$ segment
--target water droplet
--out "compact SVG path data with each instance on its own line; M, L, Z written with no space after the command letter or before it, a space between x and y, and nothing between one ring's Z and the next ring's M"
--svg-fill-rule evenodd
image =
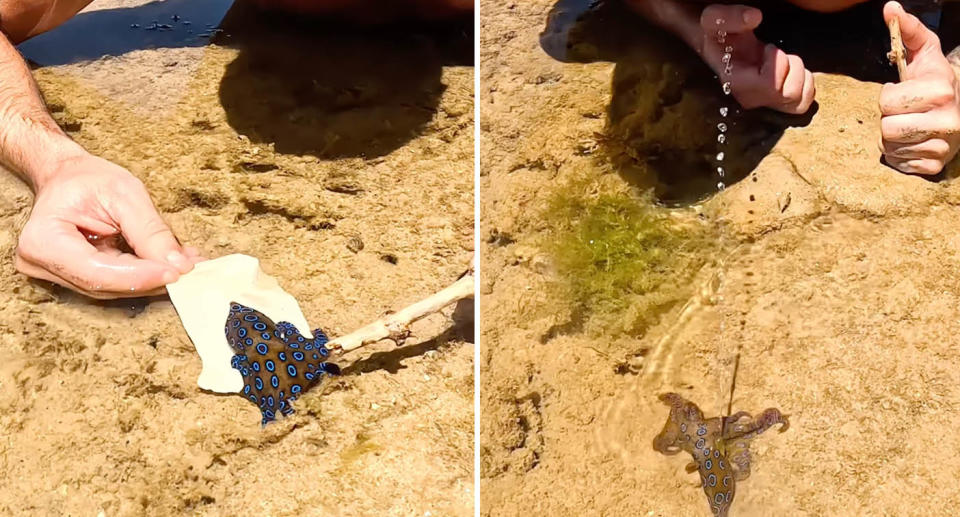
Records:
M717 139L718 143L723 144L726 142L726 138L724 134L720 134Z
M129 288L130 292L134 292L136 290L135 287L131 287Z
M721 18L718 18L716 21L716 23L718 26L724 24L725 22L725 20Z
M732 71L732 66L731 64L727 64L724 70L724 73L727 75L731 75Z
M718 176L722 178L725 176L725 169L722 167L718 167L717 170Z
M723 191L725 188L725 184L722 182L718 182L717 185L717 189L721 191Z
M725 117L728 115L729 111L728 107L721 107L719 111L721 116L724 117Z
M729 82L725 82L722 87L724 94L730 94L732 90L731 87L731 83Z
M729 63L732 57L731 53L724 53L722 56L721 61L725 64Z
M719 152L716 157L716 160L719 161L723 161L725 156L723 152ZM719 169L717 170L721 170L723 169Z
M727 126L726 124L721 122L717 126L718 130L722 133L727 131Z
M731 46L726 46L724 50L727 53L732 53L733 51L733 47Z
M719 38L724 38L727 36L727 32L723 30L718 30L717 34Z

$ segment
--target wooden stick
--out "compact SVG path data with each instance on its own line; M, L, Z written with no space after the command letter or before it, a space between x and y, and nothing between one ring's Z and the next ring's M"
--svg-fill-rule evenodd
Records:
M454 302L474 296L474 273L470 272L445 289L425 299L415 303L395 313L390 314L351 333L328 342L327 347L331 350L337 350L343 353L385 339L391 339L400 344L409 332L409 326L414 322L422 318L435 313Z
M889 61L897 66L900 81L902 82L906 76L906 51L902 41L902 37L898 18L892 18L888 24L888 29L890 34L891 50L887 55Z

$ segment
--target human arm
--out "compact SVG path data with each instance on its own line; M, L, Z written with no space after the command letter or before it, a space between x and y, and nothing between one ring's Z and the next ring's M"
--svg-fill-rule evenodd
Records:
M29 276L57 283L97 299L162 293L163 286L191 268L199 253L182 248L156 211L142 183L127 170L90 154L66 135L47 112L38 88L26 64L4 32L0 32L0 164L27 182L35 193L34 205L29 218L21 233L14 259L16 269ZM17 9L3 11L10 4L0 1L0 29L10 30L19 38L29 36L58 15L54 5L46 13L29 11L19 19ZM137 254L124 253L110 244L110 239L88 242L87 235L110 235L121 234Z

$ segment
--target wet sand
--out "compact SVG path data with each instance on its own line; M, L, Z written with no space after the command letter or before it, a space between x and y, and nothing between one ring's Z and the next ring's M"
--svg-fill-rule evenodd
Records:
M400 43L348 32L311 36L294 22L282 37L258 31L234 11L234 29L217 35L212 45L125 49L116 56L37 69L35 75L57 121L88 150L126 167L145 182L158 207L179 238L211 257L235 253L251 254L298 300L310 323L337 337L447 286L469 267L473 256L473 68L444 49L461 46L459 37L414 31ZM403 348L381 342L338 359L346 374L307 393L296 403L297 415L260 429L258 409L240 397L204 393L195 386L201 365L168 298L96 303L45 283L30 281L13 271L12 254L32 201L29 190L9 174L2 174L0 249L3 253L0 330L0 513L15 515L473 515L473 347L451 323L451 309L418 323ZM93 10L135 8L130 2L96 3ZM130 31L127 22L99 30Z
M960 277L956 266L960 189L954 180L932 181L900 174L880 164L877 146L879 84L827 73L816 74L819 108L810 121L783 125L768 151L726 191L671 210L678 219L706 216L722 222L726 254L696 275L686 304L675 304L642 335L599 336L584 332L552 333L569 318L571 308L546 295L557 281L548 253L538 246L549 223L539 219L552 190L584 178L613 193L643 184L598 154L611 127L611 102L630 105L620 63L602 62L562 64L544 53L537 40L553 1L539 0L520 4L490 1L482 9L481 51L482 197L481 370L482 515L710 516L697 473L684 472L688 454L666 457L651 446L669 411L656 396L672 390L697 403L709 417L726 411L735 353L741 351L732 409L755 413L772 406L791 416L786 433L766 432L753 443L753 474L739 484L731 515L954 515L960 508L953 480L960 440L951 430L960 425L960 368L957 307L960 302ZM636 117L658 135L688 103L684 97L652 118L638 99ZM659 89L672 87L667 68L651 58L647 89L655 100ZM702 126L676 126L668 132L679 140L702 131L715 138L714 127L700 119Z

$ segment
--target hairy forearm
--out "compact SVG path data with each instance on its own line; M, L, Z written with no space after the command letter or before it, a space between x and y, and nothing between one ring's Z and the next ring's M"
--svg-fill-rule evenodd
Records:
M84 153L83 149L69 138L57 125L46 109L41 95L26 63L5 35L0 32L0 164L17 174L35 189L43 183L56 169L64 161Z

